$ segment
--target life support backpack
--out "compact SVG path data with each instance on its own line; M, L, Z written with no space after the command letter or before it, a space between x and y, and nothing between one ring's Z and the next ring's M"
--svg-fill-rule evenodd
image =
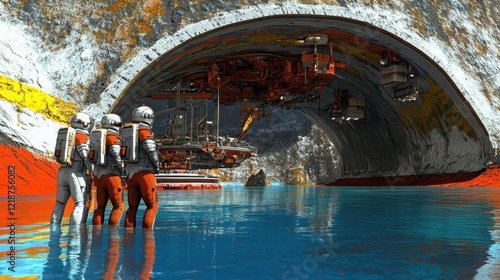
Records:
M122 135L121 139L122 141L121 146L120 155L124 161L129 162L135 163L139 161L139 152L138 129L139 125L134 123L135 124L130 124L124 127L122 131Z
M107 129L97 129L93 130L90 136L90 142L89 147L90 149L88 157L92 163L101 166L106 166L106 139Z
M72 165L72 157L75 147L76 129L69 127L65 127L58 130L54 155L57 162L61 164L67 164Z

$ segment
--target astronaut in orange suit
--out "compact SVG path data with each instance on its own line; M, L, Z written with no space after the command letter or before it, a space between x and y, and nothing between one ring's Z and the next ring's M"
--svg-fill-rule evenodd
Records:
M136 216L141 197L144 201L147 208L144 214L142 222L142 228L153 228L158 208L158 198L155 174L159 173L160 165L158 153L154 139L154 136L151 130L154 117L153 110L147 106L142 106L135 109L132 115L132 122L138 124L138 130L137 134L138 140L138 162L128 162L125 169L127 174L128 196L128 203L129 207L126 213L124 224L125 227L136 227Z
M109 198L113 206L108 221L108 225L119 225L124 208L123 197L122 176L125 176L124 165L120 155L121 143L120 137L122 126L122 121L119 115L113 114L107 114L102 117L101 124L102 128L106 129L105 144L105 165L95 164L94 169L94 183L96 187L96 192L97 208L94 213L92 221L93 225L102 225L104 221L104 215L106 206Z
M74 141L75 150L71 153L71 164L62 164L57 173L57 184L56 203L51 215L50 224L60 224L63 216L65 207L71 195L74 202L74 207L70 219L70 224L77 225L86 223L85 215L86 211L85 207L89 186L88 185L90 173L92 169L92 165L88 159L89 145L88 147L89 135L89 130L93 121L89 114L79 112L73 116L70 126L76 130Z

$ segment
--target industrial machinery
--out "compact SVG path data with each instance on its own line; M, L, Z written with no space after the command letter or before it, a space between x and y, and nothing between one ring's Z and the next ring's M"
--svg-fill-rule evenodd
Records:
M408 101L415 101L419 93L418 85L414 83L415 73L412 72L411 65L401 59L395 53L389 52L383 52L379 62L383 68L381 71L381 84L392 93L392 99L405 102Z
M159 115L168 114L168 128L164 135L156 138L159 151L162 157L161 162L161 168L164 171L175 170L191 170L236 167L244 160L257 155L256 148L236 142L235 139L230 139L218 136L218 112L210 112L208 104L209 100L195 100L191 98L182 98L179 93L179 98L170 104L177 104L177 105L165 111L156 113Z
M365 99L355 98L350 96L348 90L335 90L335 101L331 105L331 118L342 123L344 121L355 121L364 118L364 110L366 105L365 103Z

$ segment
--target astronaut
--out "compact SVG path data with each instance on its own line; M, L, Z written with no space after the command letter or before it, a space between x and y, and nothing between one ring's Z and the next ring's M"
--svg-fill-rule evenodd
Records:
M124 224L125 227L136 227L136 214L141 198L144 200L147 208L144 214L142 222L142 228L153 228L158 208L158 198L155 174L159 173L160 165L158 153L151 129L154 118L153 111L149 106L142 106L135 109L132 116L132 123L137 125L137 160L128 162L125 169L126 170L128 190L128 203L129 207L126 213ZM126 134L124 130L124 138Z
M65 207L71 195L74 202L74 207L70 219L70 224L75 225L86 223L85 213L87 212L85 208L86 200L88 196L88 183L92 165L88 159L89 145L88 147L89 131L93 121L89 115L80 111L71 118L71 127L60 129L56 143L56 159L61 165L58 171L57 178L57 184L56 203L51 215L50 224L60 224L62 219ZM63 147L65 156L60 155L61 149L57 147ZM71 133L65 134L60 132L69 132Z
M101 124L102 130L93 131L91 135L91 144L94 148L94 143L98 143L96 148L104 151L105 155L102 161L95 163L93 172L96 189L97 208L94 213L92 221L92 225L102 225L104 221L104 215L106 206L109 198L113 206L108 221L108 225L119 225L124 208L123 197L122 176L125 177L124 165L120 155L121 143L121 137L122 121L119 115L113 114L107 114L102 117ZM92 138L102 138L106 141L102 141ZM104 146L100 148L100 142Z

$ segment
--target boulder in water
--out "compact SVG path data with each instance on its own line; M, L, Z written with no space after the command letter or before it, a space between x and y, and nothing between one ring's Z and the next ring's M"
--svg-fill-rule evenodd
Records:
M266 176L263 170L261 169L258 173L251 175L248 179L245 185L246 187L257 186L266 186Z

